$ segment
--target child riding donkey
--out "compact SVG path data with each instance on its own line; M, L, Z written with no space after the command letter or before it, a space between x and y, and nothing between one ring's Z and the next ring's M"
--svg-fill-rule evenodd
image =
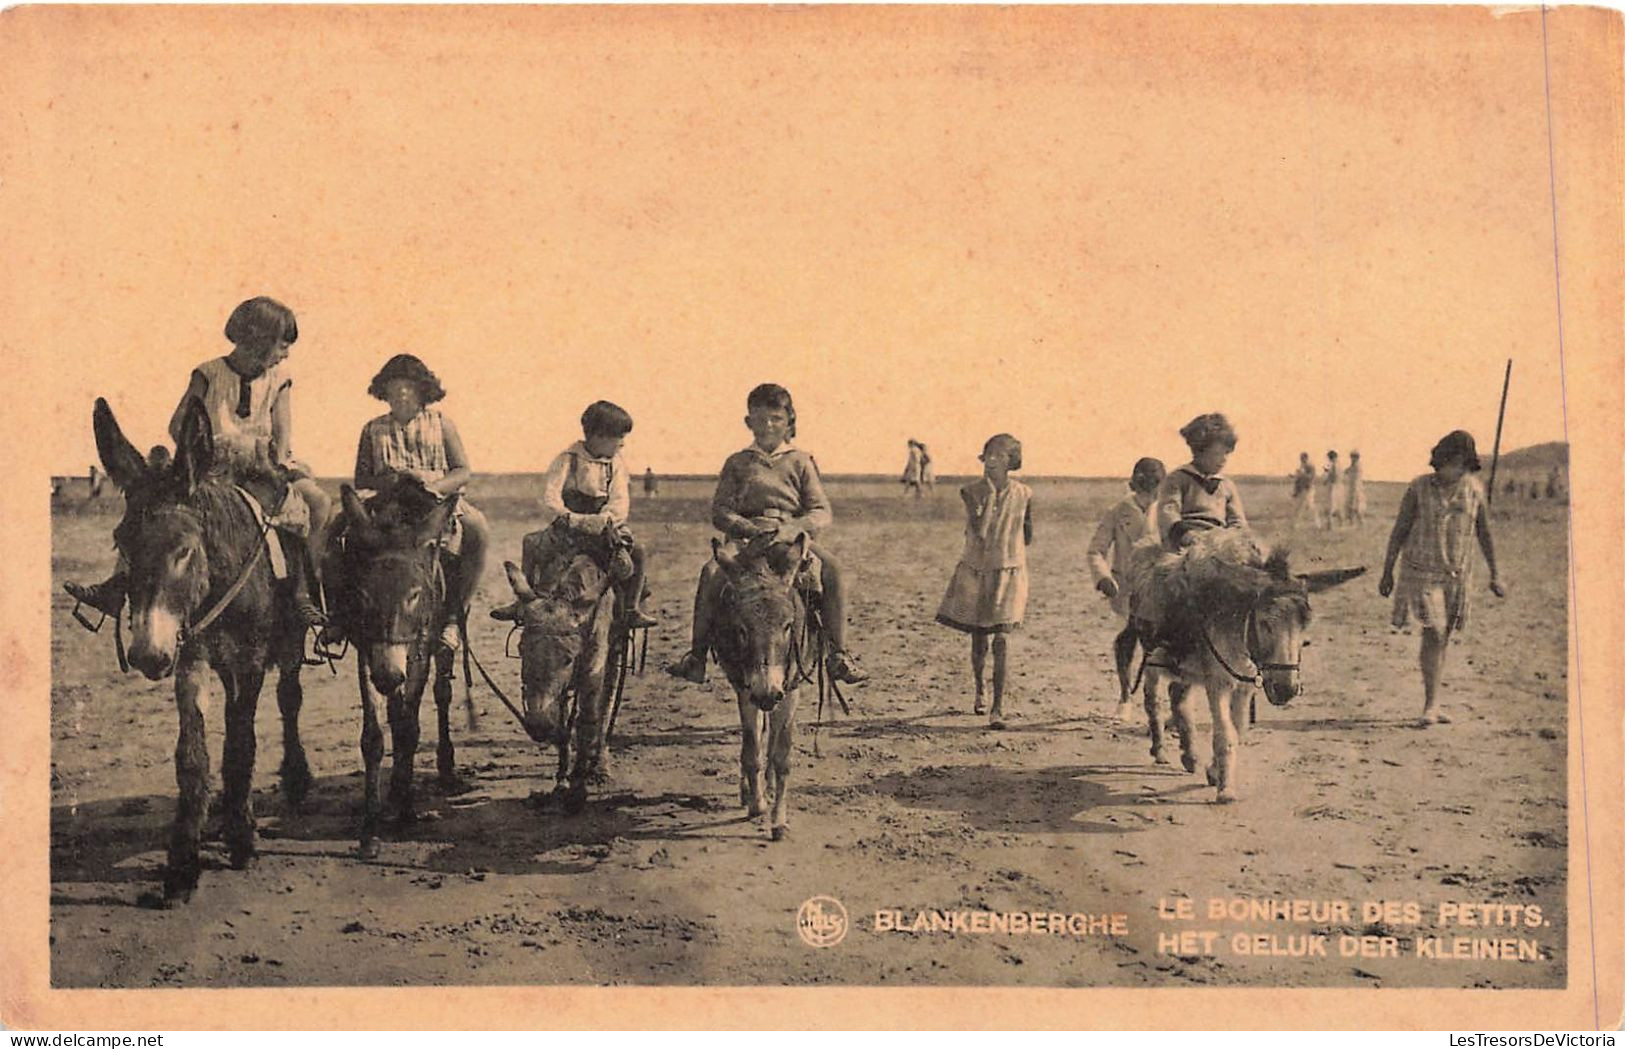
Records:
M620 450L634 423L630 415L618 405L602 400L590 404L581 417L583 438L556 456L546 472L541 500L544 513L544 527L524 537L521 569L525 579L535 583L539 569L559 554L574 549L581 540L609 534L612 564L605 566L616 581L623 623L632 630L655 626L658 621L644 610L646 568L644 547L633 536L626 524L630 506L629 476ZM492 618L510 620L518 619L520 601L491 610Z
M457 426L434 405L447 395L439 379L417 356L400 353L387 361L369 383L368 394L387 403L390 411L365 423L359 440L353 485L371 508L393 503L404 511L412 503L431 505L450 501L442 551L456 560L456 571L449 573L448 617L441 634L441 645L452 650L459 647L458 623L466 614L483 571L489 543L489 526L483 514L461 494L473 474ZM333 622L322 636L325 644L336 644L350 632L355 616L352 574L356 568L340 543L342 523L325 557L325 570L333 598Z
M260 512L277 528L304 539L304 556L289 558L288 571L295 614L307 628L324 624L316 572L325 540L331 502L303 464L294 461L291 449L292 415L292 380L282 366L299 334L294 314L288 307L268 297L256 297L240 303L229 316L223 334L234 345L230 354L204 362L195 369L169 423L170 434L178 443L190 405L200 406L210 425L215 459L227 472L270 469L289 478L289 494L282 507L262 507ZM111 577L93 585L68 582L64 588L75 600L109 616L119 616L125 602L128 566L121 551Z
M746 424L755 438L751 445L729 457L722 468L712 505L714 526L725 534L734 554L747 548L794 543L800 535L808 537L807 548L816 561L829 648L828 672L835 681L857 684L869 677L846 647L846 588L840 563L815 536L834 520L813 456L794 445L796 416L789 391L775 384L761 384L748 394ZM666 671L694 683L703 684L724 576L715 557L704 565L696 592L690 650Z

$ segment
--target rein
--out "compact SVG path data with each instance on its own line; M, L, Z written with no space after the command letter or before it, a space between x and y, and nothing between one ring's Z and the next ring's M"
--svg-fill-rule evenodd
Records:
M193 637L210 627L244 589L253 570L265 554L267 538L272 526L267 519L262 526L259 539L253 554L244 565L234 581L214 606L197 621L182 626L179 632L179 644L184 645Z

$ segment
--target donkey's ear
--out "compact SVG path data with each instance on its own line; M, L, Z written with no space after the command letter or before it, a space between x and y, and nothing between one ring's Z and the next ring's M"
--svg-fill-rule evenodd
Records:
M1366 565L1349 568L1335 569L1299 575L1298 578L1304 582L1308 591L1312 593L1323 591L1342 584L1363 575L1367 570Z
M93 429L99 456L108 476L118 488L126 491L147 478L148 474L146 463L135 447L124 435L105 399L97 397L93 411Z
M525 577L519 566L510 561L504 561L504 569L512 589L517 597L523 602L535 601L536 596L528 581Z
M454 506L454 499L447 498L434 505L424 517L417 530L417 538L420 543L428 543L437 541L445 534Z
M214 444L211 424L201 402L191 398L184 410L177 438L176 453L171 472L189 492L212 466L214 458Z
M348 525L362 542L368 545L377 545L379 538L378 529L366 504L361 500L353 487L348 484L342 484L340 491L341 504Z
M1273 577L1284 581L1291 578L1290 565L1290 549L1283 543L1274 547L1270 552L1263 565L1264 570Z
M723 543L713 535L712 539L713 557L724 570L731 570L736 568L738 563L734 549L731 545Z

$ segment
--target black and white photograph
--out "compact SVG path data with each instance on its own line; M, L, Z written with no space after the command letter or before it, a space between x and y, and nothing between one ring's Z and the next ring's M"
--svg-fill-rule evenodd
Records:
M1511 1027L1613 1025L1620 1009L1620 15L1545 7L40 7L0 14L0 203L13 267L0 292L13 504L33 506L8 556L7 650L18 654L5 789L39 803L5 817L40 899L28 994L166 989L605 988L719 988L1353 991L1307 1019L1260 1014L1257 996L1120 1024L1425 1027L1467 1009L1374 992L1480 992L1472 1008ZM1056 996L1033 1008L990 1000L1004 1026L1096 1025L1087 998ZM990 1022L962 995L900 1025ZM468 1025L423 1000L390 1005L415 1026ZM814 997L758 1024L823 1026ZM243 1004L244 1024L279 1026L275 997Z

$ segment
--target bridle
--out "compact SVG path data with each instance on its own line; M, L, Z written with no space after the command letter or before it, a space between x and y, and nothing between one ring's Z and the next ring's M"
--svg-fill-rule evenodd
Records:
M1202 630L1202 638L1209 652L1217 663L1236 681L1260 688L1264 686L1266 673L1273 671L1287 671L1297 675L1301 670L1301 658L1295 662L1287 663L1259 661L1255 646L1257 634L1256 622L1257 608L1249 610L1244 625L1244 645L1249 663L1254 667L1254 673L1250 675L1242 674L1230 665L1219 652L1205 626Z
M431 592L436 603L443 608L447 590L444 568L440 554L438 541L432 541L422 545L434 548L429 569ZM396 562L415 567L424 552L415 548L406 550L388 550L366 558L367 567L371 568L381 563ZM435 631L438 624L426 617L425 622L411 638L397 640L392 638L366 638L367 643L400 643L420 640ZM365 588L359 588L358 598L364 612L372 610L372 598ZM364 614L362 618L364 623L368 617Z

